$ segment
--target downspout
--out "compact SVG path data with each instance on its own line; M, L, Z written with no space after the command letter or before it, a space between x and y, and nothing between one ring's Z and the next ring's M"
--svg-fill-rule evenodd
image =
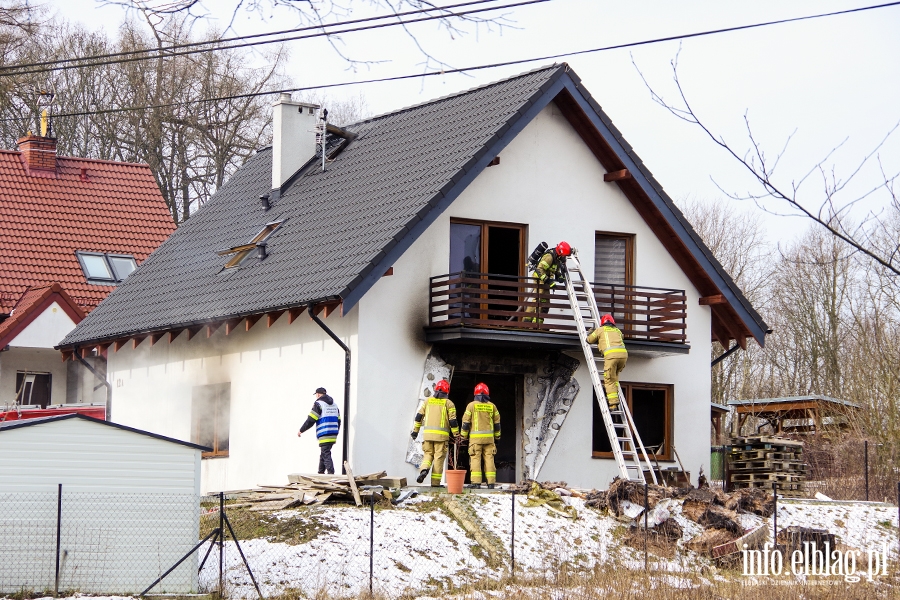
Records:
M310 316L345 352L344 402L344 432L342 446L342 452L343 460L349 464L349 410L350 388L351 364L351 350L343 341L318 318L314 311L315 304L310 304L307 308ZM342 466L342 473L346 474L346 469Z
M726 358L740 347L736 341L735 344L711 362L711 367L713 367L720 362Z
M112 385L108 382L106 377L100 375L97 370L81 357L79 348L75 347L73 356L84 366L100 381L106 386L107 390L106 411L106 420L110 422L111 418Z

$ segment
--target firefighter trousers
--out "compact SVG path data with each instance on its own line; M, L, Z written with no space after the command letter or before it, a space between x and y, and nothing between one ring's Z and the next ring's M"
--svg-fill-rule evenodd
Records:
M426 441L422 441L423 455L423 459L420 465L420 470L426 470L431 469L431 486L435 487L440 486L447 454L448 441Z
M470 458L470 480L472 484L480 484L484 475L487 483L492 484L496 482L496 477L495 456L497 449L495 443L485 444L478 444L470 442L468 453ZM484 470L482 472L482 458L483 456Z
M619 375L624 368L627 360L627 356L621 357L605 357L603 368L604 385L606 391L607 401L610 406L616 406L619 402L617 385L619 380Z

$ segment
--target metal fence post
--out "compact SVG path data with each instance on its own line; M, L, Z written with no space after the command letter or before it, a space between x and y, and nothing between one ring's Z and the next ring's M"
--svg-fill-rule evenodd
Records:
M219 492L219 529L220 533L219 538L219 596L220 598L224 597L224 539L225 535L224 522L224 492Z
M60 570L61 531L61 517L62 495L62 483L58 484L57 513L56 543L55 564L55 578L54 591L55 595L59 596Z
M511 535L510 542L511 564L510 571L511 577L514 581L515 575L515 508L516 504L515 499L516 493L514 488L511 495Z
M644 493L645 491L644 504L644 555L645 571L648 571L648 550L647 546L648 530L648 523L649 501L648 493L649 487L645 479L645 486Z
M773 548L777 548L777 510L778 506L777 501L777 482L773 481L772 483L773 501L774 508L773 511Z
M868 444L868 440L864 440L864 458L865 480L865 497L866 501L869 501L869 459Z
M370 551L369 590L370 598L373 593L374 558L374 517L375 495L373 490L370 496Z

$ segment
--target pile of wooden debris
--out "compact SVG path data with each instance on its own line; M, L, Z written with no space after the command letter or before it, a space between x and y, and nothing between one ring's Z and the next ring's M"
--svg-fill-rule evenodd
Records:
M374 494L376 501L383 499L391 500L394 496L390 490L405 487L407 479L398 477L388 477L385 471L355 477L348 468L345 475L319 475L289 474L287 485L267 485L252 489L229 492L228 497L237 501L228 508L246 508L252 511L280 510L305 505L318 505L328 502L352 502L361 507L363 502L368 503Z

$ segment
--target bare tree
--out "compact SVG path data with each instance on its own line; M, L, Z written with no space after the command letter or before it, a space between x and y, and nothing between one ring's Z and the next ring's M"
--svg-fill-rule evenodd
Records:
M889 130L880 143L843 177L839 176L831 161L843 142L836 146L806 172L784 185L776 180L776 171L790 141L788 137L783 148L772 158L754 136L747 113L743 116L749 149L742 153L706 125L695 112L681 84L678 74L678 56L670 62L677 94L677 104L668 102L650 86L643 74L638 70L653 99L676 117L697 126L716 144L724 150L749 173L758 186L758 191L738 194L721 189L728 197L738 200L751 200L762 209L774 214L805 217L854 250L867 257L895 276L890 285L900 288L900 240L896 236L891 239L884 237L900 210L894 185L900 174L900 170L886 169L880 159L879 152L900 126L896 124ZM851 194L850 185L866 166L877 162L880 172L880 182L862 193ZM883 195L888 201L884 210L869 212L866 217L855 222L848 218L852 209L864 200L877 195ZM816 202L810 203L801 199L801 188L814 178L818 178L823 186ZM768 209L763 202L772 200L779 209Z
M355 8L366 7L383 10L414 44L423 58L423 68L428 72L452 67L431 53L419 38L409 29L409 23L425 17L433 17L446 34L454 38L466 35L470 26L478 33L483 29L491 31L513 26L507 12L496 16L482 16L483 13L503 6L471 6L475 4L486 4L494 0L482 0L478 2L462 2L458 10L444 8L428 0L215 0L150 0L96 0L99 4L120 6L132 13L138 13L155 27L174 19L190 23L210 18L212 5L230 17L224 32L232 32L239 14L254 14L263 19L277 9L286 9L294 15L296 28L315 28L325 35L333 50L353 68L375 62L370 59L361 59L348 54L342 34L329 29L329 22L350 17ZM405 18L413 12L418 15L410 19Z

